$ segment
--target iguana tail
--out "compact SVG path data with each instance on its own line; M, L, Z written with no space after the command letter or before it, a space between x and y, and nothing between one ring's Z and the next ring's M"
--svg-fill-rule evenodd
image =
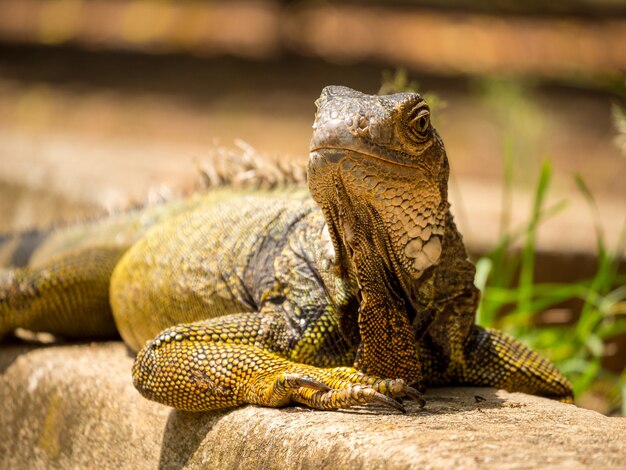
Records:
M200 201L200 196L127 211L102 218L44 229L0 235L0 337L18 328L39 332L46 332L67 338L110 337L116 332L109 302L109 287L111 275L117 263L126 250L159 221L174 217Z

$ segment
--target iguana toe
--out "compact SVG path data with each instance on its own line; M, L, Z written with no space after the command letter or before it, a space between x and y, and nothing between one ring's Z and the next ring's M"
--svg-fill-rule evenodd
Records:
M395 399L379 392L373 388L366 385L356 384L352 384L347 387L342 389L332 389L325 391L312 389L307 387L303 387L296 391L292 397L294 401L304 404L313 408L327 410L349 408L355 406L373 404L378 404L393 408L403 413L407 413L405 407Z

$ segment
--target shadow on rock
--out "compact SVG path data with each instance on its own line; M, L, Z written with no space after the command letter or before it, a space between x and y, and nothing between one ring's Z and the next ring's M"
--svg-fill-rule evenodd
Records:
M466 387L456 386L451 388L442 387L429 389L425 395L426 405L421 411L432 414L446 414L467 412L485 409L500 408L504 406L510 406L510 402L505 399L501 398L497 395L498 390L493 388L468 386ZM417 412L419 409L416 404L415 407L410 407L408 412Z
M200 413L194 412L187 412L176 410L172 410L170 414L164 431L163 440L159 462L159 469L181 468L185 467L189 460L195 453L205 437L219 420L229 412L227 411L221 411Z
M0 374L4 373L15 361L19 357L27 354L33 351L45 348L54 347L54 344L32 343L26 342L13 338L9 338L8 340L3 342L0 346Z

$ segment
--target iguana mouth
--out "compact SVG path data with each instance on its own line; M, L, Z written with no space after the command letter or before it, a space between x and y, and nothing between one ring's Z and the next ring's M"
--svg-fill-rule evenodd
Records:
M336 163L346 156L344 153L337 155L328 155L325 151L336 152L348 152L387 163L395 166L409 168L413 170L423 170L422 166L403 163L398 161L385 158L379 154L368 152L347 147L335 146L319 146L310 149L310 156L315 157L314 153L323 153L330 163Z

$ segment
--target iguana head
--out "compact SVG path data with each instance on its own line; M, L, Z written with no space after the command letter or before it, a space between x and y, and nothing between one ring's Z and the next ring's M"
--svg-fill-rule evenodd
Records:
M340 256L354 257L354 253L365 250L372 256L378 256L384 261L386 268L395 271L403 284L422 276L425 271L439 262L448 207L447 194L448 164L443 144L431 123L429 107L421 96L415 93L403 93L384 96L367 95L345 87L331 86L325 88L316 103L317 109L310 152L309 171L309 189L325 214L336 251L336 263L341 264Z

